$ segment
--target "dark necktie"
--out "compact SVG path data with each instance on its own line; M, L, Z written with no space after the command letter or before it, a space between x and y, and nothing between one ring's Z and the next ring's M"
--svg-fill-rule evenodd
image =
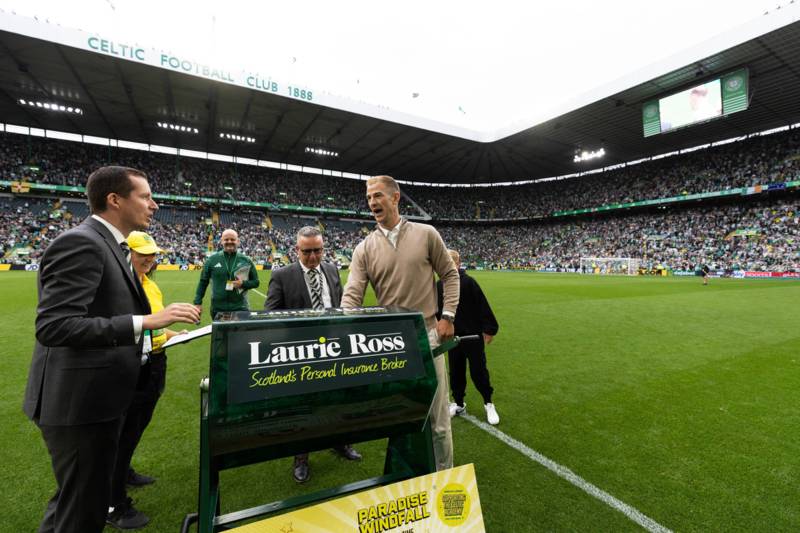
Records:
M141 296L146 300L146 296L140 281L138 277L133 269L131 261L131 254L129 244L125 241L119 242L119 246L125 258L127 266L129 271L132 275L134 283Z
M318 269L311 269L308 271L309 283L311 290L312 309L323 309L324 307L323 303L321 282Z

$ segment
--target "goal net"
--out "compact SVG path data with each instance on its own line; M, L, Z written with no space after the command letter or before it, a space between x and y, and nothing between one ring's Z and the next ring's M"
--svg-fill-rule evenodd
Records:
M617 275L637 275L639 270L641 260L637 258L601 257L580 257L580 272L584 274Z

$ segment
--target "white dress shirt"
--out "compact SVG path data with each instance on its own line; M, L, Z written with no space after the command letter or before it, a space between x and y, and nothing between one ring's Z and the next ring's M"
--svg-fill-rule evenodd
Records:
M116 241L118 245L127 240L120 231L112 224L103 218L93 213L91 217L104 225L110 232ZM142 332L143 315L133 315L133 328L136 344L138 342ZM132 264L128 263L134 276L136 275L132 268Z
M390 230L383 227L382 225L378 224L378 227L381 231L387 238L393 247L396 249L399 235L400 228L404 221L401 217L399 222Z

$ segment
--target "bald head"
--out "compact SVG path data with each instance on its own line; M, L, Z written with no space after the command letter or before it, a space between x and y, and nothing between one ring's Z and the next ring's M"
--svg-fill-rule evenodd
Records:
M235 253L239 246L239 241L238 234L235 230L231 229L227 229L222 232L220 240L221 245L224 251L228 253Z

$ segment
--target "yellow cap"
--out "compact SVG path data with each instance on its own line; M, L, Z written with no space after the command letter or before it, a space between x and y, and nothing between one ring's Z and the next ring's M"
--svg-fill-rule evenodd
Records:
M146 233L139 231L131 231L127 239L127 242L130 249L144 255L149 255L163 252L163 250L158 247L152 237Z

